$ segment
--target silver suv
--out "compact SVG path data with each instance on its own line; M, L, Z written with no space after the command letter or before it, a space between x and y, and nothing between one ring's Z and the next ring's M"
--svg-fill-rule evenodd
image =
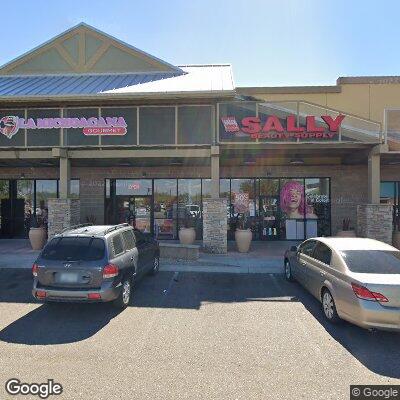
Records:
M73 227L54 237L44 248L32 266L32 273L34 278L32 294L36 299L44 301L79 302L105 302L112 301L118 308L124 308L129 304L132 294L134 281L146 274L156 274L159 269L159 247L157 241L150 236L133 229L128 223L114 226L94 226L85 224Z

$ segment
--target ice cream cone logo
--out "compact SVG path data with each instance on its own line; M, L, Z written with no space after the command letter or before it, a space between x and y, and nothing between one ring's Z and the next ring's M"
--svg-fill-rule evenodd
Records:
M19 129L18 122L18 117L16 116L4 116L4 117L0 119L0 133L4 135L9 139L10 139L17 133Z

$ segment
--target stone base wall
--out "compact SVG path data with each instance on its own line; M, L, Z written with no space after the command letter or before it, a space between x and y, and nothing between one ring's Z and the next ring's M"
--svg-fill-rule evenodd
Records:
M203 203L203 246L206 251L213 253L223 254L227 253L227 219L226 215L227 211L227 199L223 198L218 199L206 199Z
M357 206L357 235L361 237L365 237L378 240L392 245L392 235L393 209L391 205L383 204L364 204Z
M80 200L76 199L48 199L48 238L49 240L64 229L80 223Z

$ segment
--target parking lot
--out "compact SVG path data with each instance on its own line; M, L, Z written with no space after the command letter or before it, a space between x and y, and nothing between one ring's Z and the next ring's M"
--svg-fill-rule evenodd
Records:
M137 285L132 305L120 313L108 305L41 305L30 296L31 281L30 272L22 269L3 269L0 284L0 377L1 383L0 398L13 398L5 393L4 384L11 376L26 382L44 382L51 378L63 385L64 392L61 398L106 399L165 399L169 398L210 399L348 399L350 384L400 383L400 342L398 334L380 332L371 333L345 323L336 327L325 322L318 303L298 285L287 283L280 274L234 274L179 272L160 272L155 278L147 277Z

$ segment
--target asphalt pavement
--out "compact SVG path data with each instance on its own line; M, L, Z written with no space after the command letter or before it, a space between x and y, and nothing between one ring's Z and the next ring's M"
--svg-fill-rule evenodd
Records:
M349 399L349 384L400 384L400 335L392 333L371 333L346 323L335 327L324 321L319 303L295 283L287 283L281 275L161 272L155 277L147 277L137 284L131 306L121 312L106 304L94 305L64 304L44 305L36 302L30 295L31 278L28 270L2 269L0 284L0 399L16 398L5 394L4 383L13 376L24 382L44 382L51 378L63 386L62 399L308 399Z

